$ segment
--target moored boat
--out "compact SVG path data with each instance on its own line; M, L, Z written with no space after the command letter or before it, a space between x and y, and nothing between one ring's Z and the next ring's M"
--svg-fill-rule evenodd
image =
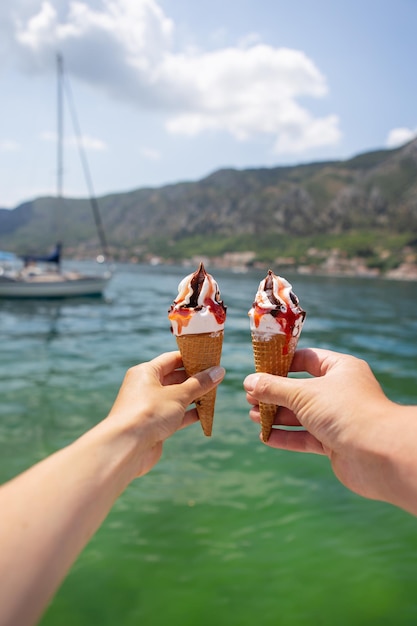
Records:
M62 271L61 266L62 244L57 242L54 250L48 255L26 255L18 257L4 251L0 257L0 276L0 298L64 298L78 296L93 296L102 295L112 275L109 269L101 274L86 274L76 271ZM62 202L63 144L63 91L64 84L63 61L62 56L58 54L57 59L58 103L58 137L57 202ZM97 200L94 195L86 158L83 150L81 136L77 124L76 132L86 180L89 189L90 201L97 231L102 248L101 263L107 259L107 242L102 224ZM20 268L15 263L9 265L15 260L21 262Z
M62 298L80 296L101 296L111 277L110 275L97 276L81 275L70 273L63 273L55 274L51 272L38 276L23 277L19 276L15 277L5 274L0 276L0 297L13 298Z
M101 274L86 274L76 271L61 271L61 247L58 243L51 255L43 256L29 256L22 259L23 265L17 266L17 260L9 259L8 263L0 266L0 298L58 298L80 296L96 296L102 294L111 277L111 271L106 271Z

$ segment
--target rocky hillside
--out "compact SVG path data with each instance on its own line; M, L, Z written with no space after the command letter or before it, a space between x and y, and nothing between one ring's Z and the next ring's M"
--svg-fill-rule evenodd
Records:
M395 267L415 252L417 240L417 139L401 148L366 153L345 161L312 163L296 166L241 170L220 170L197 182L189 182L105 196L98 199L106 234L114 257L146 259L153 255L177 260L195 254L204 254L212 257L231 253L252 251L251 262L286 258L289 264L315 264L324 250L327 258L338 250L346 257L360 256L367 259L366 267ZM0 210L0 248L18 252L32 252L50 247L60 238L69 254L90 255L97 251L97 237L88 200L40 198L19 206L12 211Z

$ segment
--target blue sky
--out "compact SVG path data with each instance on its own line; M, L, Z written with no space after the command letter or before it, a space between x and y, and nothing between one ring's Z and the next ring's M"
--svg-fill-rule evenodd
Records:
M343 159L364 151L398 145L417 135L417 83L413 74L417 56L417 1L411 0L226 0L2 0L0 7L0 206L9 208L40 195L56 193L56 101L55 60L57 51L61 51L72 88L96 195L187 180L197 180L222 167L259 167L331 159ZM65 123L64 193L69 196L86 197L87 191L68 114Z

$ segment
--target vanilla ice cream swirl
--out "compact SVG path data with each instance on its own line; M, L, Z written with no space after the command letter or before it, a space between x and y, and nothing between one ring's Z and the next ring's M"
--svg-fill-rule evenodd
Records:
M211 275L206 272L203 263L200 263L198 270L187 276L178 285L178 295L171 306L168 315L171 325L172 332L177 336L188 334L212 333L223 331L226 317L226 308L220 298L220 291L217 283Z
M275 334L284 334L288 336L297 336L300 334L306 313L299 307L299 300L292 290L292 286L286 279L276 275L269 269L267 276L259 284L254 303L249 311L250 323L251 332L268 336Z

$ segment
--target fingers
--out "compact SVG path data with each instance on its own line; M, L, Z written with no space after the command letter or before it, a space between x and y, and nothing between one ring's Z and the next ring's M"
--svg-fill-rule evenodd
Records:
M188 377L184 369L178 369L171 372L164 377L161 382L163 386L174 385L183 383Z
M148 372L152 372L158 379L158 385L162 386L170 398L183 405L184 410L198 398L203 396L214 388L223 380L225 373L224 367L218 366L214 366L193 376L188 377L183 368L183 362L179 351L163 353L146 364L137 367L146 367ZM196 414L190 413L185 418L184 425L191 423L197 419Z
M158 372L161 378L161 379L182 366L182 359L179 351L173 351L164 353L151 360L150 363Z
M295 410L298 396L301 391L306 392L313 379L303 379L302 382L298 379L257 373L249 375L244 382L244 387L248 394L248 402L253 403L253 399L267 403L281 405L289 408ZM309 348L297 351L295 354L291 367L291 371L296 372L306 372L310 374L314 377L319 377L323 376L339 364L345 363L347 359L351 359L351 357L327 350Z
M315 349L309 348L296 351L291 367L291 372L307 372L314 376L321 376L325 374L327 370L336 364L344 355L324 349ZM158 369L162 377L169 375L175 370L182 367L182 360L179 350L162 354L153 359L150 363Z
M194 408L191 409L185 412L184 417L180 426L179 429L182 429L187 427L194 423L199 421L197 410Z
M203 396L217 386L223 379L225 375L225 371L223 367L219 366L215 366L188 378L181 384L181 389L183 397L184 407L188 406L198 398Z
M288 408L293 408L293 401L297 394L297 390L300 385L299 380L268 374L250 374L244 381L244 387L248 394L248 398L255 399L262 402L279 406L284 406ZM303 380L304 385L310 381Z
M292 431L280 429L272 429L268 442L264 442L267 446L274 448L297 452L310 453L325 455L325 452L321 443L312 435L307 431Z
M346 358L346 356L329 350L308 348L307 349L296 350L290 369L293 372L306 372L317 377L322 376L342 359Z
M274 425L291 426L301 426L299 421L294 414L294 413L285 407L277 407L277 409L274 420ZM260 423L260 416L259 405L253 406L250 410L249 415L252 420L257 423Z
M270 436L267 442L261 441L270 447L275 448L298 452L321 454L325 454L322 444L312 435L308 432L304 430L289 430L277 428L273 428ZM299 422L291 411L280 406L277 410L274 422L274 424L289 427L300 426ZM255 406L250 411L249 416L254 422L259 423L260 419L259 406Z

